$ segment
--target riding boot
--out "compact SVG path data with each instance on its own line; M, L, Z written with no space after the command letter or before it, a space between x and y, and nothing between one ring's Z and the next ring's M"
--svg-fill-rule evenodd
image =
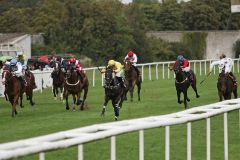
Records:
M193 78L191 72L186 72L188 78L191 83L193 80Z
M124 79L121 77L117 77L118 80L122 88L126 88L126 86L124 82Z
M23 87L25 86L26 88L27 84L26 79L22 76L20 76L19 79Z
M238 86L237 85L236 77L232 74L234 73L230 72L229 75L230 78L232 79L233 83L234 86Z
M83 77L81 73L79 72L77 72L79 77L79 79L81 82L82 84L83 82Z
M140 76L140 72L136 66L133 66L133 67L137 73L138 76Z

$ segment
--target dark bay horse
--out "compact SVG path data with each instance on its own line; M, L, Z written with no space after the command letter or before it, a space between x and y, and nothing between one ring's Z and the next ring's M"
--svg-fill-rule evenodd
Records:
M69 94L72 94L73 98L74 106L74 111L75 109L75 105L80 105L80 109L83 110L84 108L84 104L87 97L88 90L89 84L89 82L87 77L86 75L83 79L83 82L80 81L79 76L76 70L73 66L69 64L66 68L66 80L64 86L64 97L66 101L66 109L69 110L68 97ZM81 96L82 89L84 92L83 99L82 101L80 100Z
M60 100L63 100L63 89L65 81L65 74L62 70L60 65L58 64L60 63L55 62L53 66L54 69L52 73L51 72L51 77L53 80L53 84L52 82L53 88L53 92L55 101L57 98L57 96L59 92L59 88L60 90Z
M19 97L20 99L20 106L23 107L22 104L23 87L21 83L18 78L14 75L8 70L3 70L2 75L2 79L3 83L5 86L5 91L7 95L8 99L10 102L12 106L12 118L13 116L14 118L17 113L16 106L18 103Z
M131 92L130 93L131 101L132 103L133 99L134 86L137 85L137 86L138 92L137 90L138 96L138 101L140 101L140 95L141 87L142 79L141 81L141 76L138 75L137 72L134 67L131 61L127 59L126 61L125 59L124 66L124 70L125 78L127 86L127 91ZM126 93L127 95L127 92Z
M119 115L119 111L122 106L123 101L125 97L125 90L121 85L116 78L115 74L112 69L108 68L107 68L105 72L105 87L104 85L105 91L105 95L103 107L102 112L101 114L104 115L106 110L106 107L110 99L112 101L112 105L114 109L115 115L115 120L118 120Z
M233 81L229 74L226 75L224 72L221 72L219 75L217 85L218 93L219 97L219 101L231 99L231 95L232 93L234 94L234 98L237 98L238 94L237 96L237 85L234 85Z
M25 74L24 76L27 83L25 87L24 86L24 90L26 94L27 98L32 106L36 103L33 102L33 89L37 88L36 87L35 81L35 77L33 73L29 70L27 70L26 69Z
M176 61L172 68L174 70L175 74L175 85L177 93L178 102L180 105L183 101L184 102L185 110L187 107L187 100L189 103L190 99L188 98L187 91L190 86L190 84L195 92L197 98L199 98L200 97L197 91L196 84L196 77L192 70L190 70L192 76L193 76L191 81L190 79L182 69L180 63L180 61ZM180 100L180 96L182 92L184 96L184 100L182 101Z

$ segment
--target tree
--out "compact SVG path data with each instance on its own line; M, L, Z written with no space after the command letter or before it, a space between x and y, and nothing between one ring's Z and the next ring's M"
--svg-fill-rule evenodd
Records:
M182 22L184 25L184 29L187 30L217 30L220 26L220 17L215 10L215 9L210 6L207 5L200 1L191 1L193 2L185 3L183 5L183 11L182 18Z
M20 9L16 9L12 8L8 10L2 13L2 14L0 17L0 29L2 33L21 33L25 32L26 33L31 32L31 10L28 8Z
M175 0L169 0L162 4L162 5L158 13L157 18L157 30L181 30L183 29L181 21L181 5Z

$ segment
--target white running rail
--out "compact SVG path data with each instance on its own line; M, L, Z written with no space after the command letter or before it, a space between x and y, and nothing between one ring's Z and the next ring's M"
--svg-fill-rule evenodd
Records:
M111 160L116 160L116 136L121 134L138 131L139 133L139 159L144 160L144 130L147 129L161 127L165 127L165 160L170 160L170 126L174 125L183 124L187 124L187 160L191 160L191 122L198 120L206 120L206 150L206 159L210 160L211 150L211 132L210 121L211 117L222 114L224 114L224 122L223 126L224 130L224 159L228 160L228 112L235 110L239 110L240 114L240 99L233 99L235 100L230 100L216 103L193 108L179 112L166 115L156 116L149 117L122 121L109 123L99 124L89 126L61 132L56 133L39 137L22 140L17 141L8 143L0 144L0 160L5 160L14 158L21 157L33 154L39 154L39 160L45 160L45 152L73 146L78 146L78 160L84 160L83 149L85 143L110 137L111 139Z

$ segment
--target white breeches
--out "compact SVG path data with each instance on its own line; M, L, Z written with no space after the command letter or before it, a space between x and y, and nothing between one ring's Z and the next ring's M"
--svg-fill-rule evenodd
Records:
M123 70L119 71L121 72L116 73L116 77L122 77L121 74L122 76Z
M190 71L190 67L186 67L182 69L184 72L189 72Z
M230 63L228 64L226 64L225 67L225 73L230 73L232 69L232 64Z

